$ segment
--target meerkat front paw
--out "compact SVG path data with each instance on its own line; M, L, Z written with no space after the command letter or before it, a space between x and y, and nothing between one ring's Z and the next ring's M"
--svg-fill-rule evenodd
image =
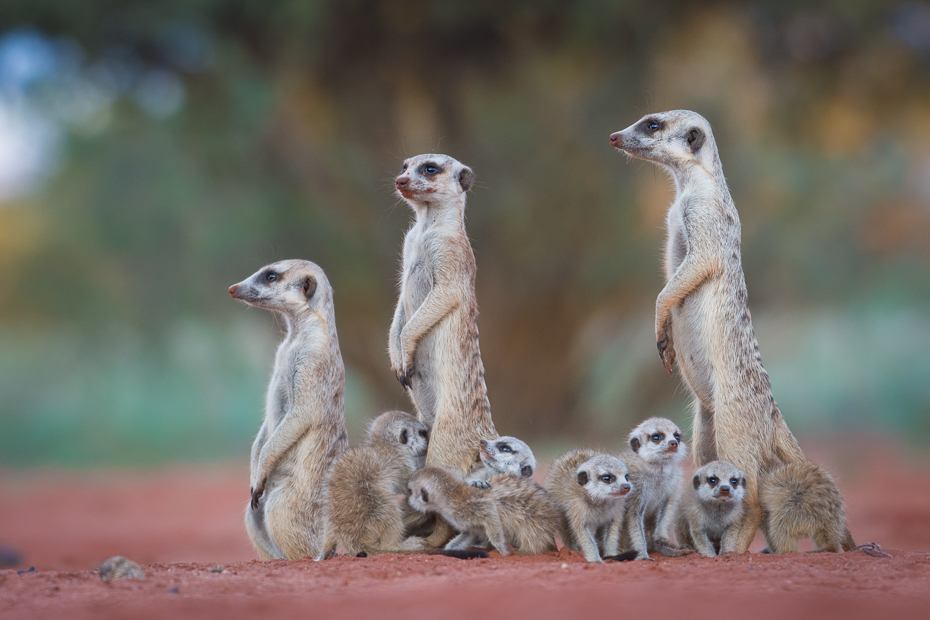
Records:
M671 321L669 317L662 328L658 329L656 335L656 343L660 358L668 373L672 375L672 366L676 357L670 327Z
M259 505L259 501L263 494L265 489L266 479L264 479L256 485L251 488L251 509L258 509Z
M466 482L470 485L478 489L487 490L491 488L491 484L486 481L478 479L467 479Z

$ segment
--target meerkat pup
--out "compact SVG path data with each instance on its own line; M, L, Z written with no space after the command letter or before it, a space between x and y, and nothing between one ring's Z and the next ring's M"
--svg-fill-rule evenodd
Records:
M478 488L486 489L490 488L489 478L499 474L515 474L527 477L532 477L537 465L532 451L526 443L519 439L509 436L492 439L483 439L479 441L479 454L481 462L481 466L470 474L465 481Z
M249 278L229 288L230 295L252 306L271 310L283 318L287 333L278 348L266 399L265 419L251 449L251 499L247 507L245 520L247 532L261 559L266 560L278 558L293 559L320 554L324 525L324 481L330 465L347 447L344 405L345 373L336 330L332 288L323 270L311 261L285 260L264 267Z
M560 535L566 547L573 551L581 551L588 562L603 562L597 546L599 541L606 556L617 556L618 539L596 541L591 529L601 533L608 532L607 526L614 522L622 522L624 499L631 489L629 470L624 462L617 457L585 449L575 449L558 458L549 469L546 487L561 515Z
M664 418L650 418L640 424L630 433L629 442L631 449L621 454L621 459L629 469L632 488L625 501L623 518L616 520L609 526L605 546L610 549L618 539L620 551L637 551L636 560L649 560L648 551L657 551L664 555L677 556L683 553L669 541L669 532L674 518L679 486L682 475L681 460L686 456L687 446L681 439L681 431L671 420Z
M459 472L450 468L428 466L418 471L411 477L409 503L415 509L423 513L436 512L460 533L444 547L448 550L466 550L480 538L487 539L502 556L511 555L511 545L518 554L538 554L556 550L554 537L559 527L559 514L545 490L530 478L513 474L504 474L491 477L489 490L478 489L468 484Z
M680 501L676 529L676 540L679 545L690 547L708 557L732 552L736 544L736 526L741 518L746 481L744 474L734 464L724 461L714 461L697 470L692 479L693 492L686 490Z
M798 551L797 539L812 538L818 551L838 552L851 550L856 545L846 525L844 500L834 480L826 470L809 461L788 463L763 478L760 487L759 498L764 514L762 529L770 553L785 553Z
M498 437L491 416L480 351L477 322L478 312L475 290L476 263L464 224L465 194L473 186L475 175L470 168L445 155L427 154L407 159L394 183L398 193L413 209L417 220L405 235L399 297L389 335L389 351L392 366L399 380L411 396L420 420L431 427L431 439L426 461L427 465L450 466L466 476L478 461L479 439ZM439 522L429 544L440 547L451 535L451 530Z
M674 360L694 397L693 442L696 468L720 458L735 464L746 476L744 504L735 552L747 552L763 516L757 495L759 475L779 464L804 460L803 452L788 427L772 395L769 377L764 369L752 325L740 253L740 220L723 175L723 170L710 124L700 115L690 111L678 110L648 115L630 127L610 135L610 144L632 157L656 163L668 172L675 184L675 198L667 214L668 237L665 252L665 272L667 283L657 298L655 324L657 346L661 360L670 374Z
M326 492L326 527L323 546L317 560L327 559L335 554L337 545L341 545L349 555L389 553L422 548L423 539L404 540L403 511L396 498L397 494L406 494L408 482L414 471L421 466L428 446L428 427L413 416L402 411L390 411L380 415L370 425L366 442L348 450L334 463L327 479Z

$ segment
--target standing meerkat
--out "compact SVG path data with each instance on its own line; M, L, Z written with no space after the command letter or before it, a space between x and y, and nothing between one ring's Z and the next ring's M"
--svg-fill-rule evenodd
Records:
M682 472L681 461L687 454L687 445L681 441L681 431L671 420L664 418L650 418L634 428L629 437L630 450L621 454L621 459L629 469L632 488L625 501L623 519L614 521L608 530L607 541L620 540L619 547L621 551L637 551L636 560L649 560L648 551L656 551L666 555L677 556L682 554L669 540L669 534L674 516Z
M479 443L479 453L481 465L478 469L470 473L466 481L473 486L484 489L490 488L489 479L493 476L501 474L514 474L526 477L532 477L537 465L533 452L526 443L519 439L509 436L505 436L494 439L482 439Z
M404 539L403 511L396 498L397 494L406 494L410 477L421 464L428 446L428 428L414 416L400 411L389 411L376 418L369 427L368 438L364 444L348 449L333 465L326 482L326 527L323 545L317 560L327 559L335 554L337 545L342 545L348 555L394 553L404 550L419 550L423 544L423 539Z
M559 527L559 514L545 490L530 478L514 474L504 474L491 477L489 490L475 488L466 482L458 471L446 467L425 467L414 474L409 482L410 495L408 501L413 508L421 512L436 512L460 533L444 547L448 550L465 550L481 538L487 539L502 556L511 555L511 545L518 554L538 554L556 550L554 537Z
M320 552L324 525L324 481L330 465L347 447L344 405L345 373L336 330L332 288L323 270L312 262L301 260L283 260L264 267L249 278L229 288L229 295L250 305L277 312L286 324L286 335L278 348L266 399L265 419L251 449L251 499L247 507L245 521L248 534L262 560L315 556Z
M428 154L414 157L404 161L402 172L395 180L396 191L413 209L417 220L405 235L399 297L389 335L389 350L392 367L402 385L407 388L421 420L432 428L426 464L452 467L466 476L478 461L479 439L498 437L491 416L480 351L477 322L478 310L474 287L476 263L464 224L465 195L474 183L474 171L447 155ZM447 525L440 522L430 540L431 546L442 546L452 534Z
M624 498L632 488L628 469L625 463L617 457L585 449L575 449L558 458L549 469L546 484L547 490L561 513L561 535L564 545L572 551L581 551L588 562L603 562L597 546L599 542L606 556L617 556L619 537L615 535L611 541L604 540L596 541L591 531L608 532L607 527L616 522L622 522Z
M686 490L680 502L676 528L676 540L679 545L691 547L706 557L712 557L732 552L735 546L737 527L732 527L740 522L746 483L745 475L734 464L724 461L714 461L697 470L692 479L693 492Z
M705 118L691 111L680 110L647 115L637 123L610 136L610 144L630 156L658 164L668 172L674 182L676 195L667 215L668 238L665 251L666 285L657 298L655 328L659 356L670 374L674 360L694 397L693 436L695 466L699 467L717 459L733 463L746 474L745 507L734 551L747 552L763 515L757 496L759 476L778 465L803 460L805 456L775 403L752 326L740 252L740 220L727 186L711 128Z
M759 497L764 513L762 529L770 553L785 553L797 551L799 538L813 538L817 551L841 552L851 550L855 543L846 525L844 500L834 480L826 470L809 461L800 461L782 466L764 477L760 485Z

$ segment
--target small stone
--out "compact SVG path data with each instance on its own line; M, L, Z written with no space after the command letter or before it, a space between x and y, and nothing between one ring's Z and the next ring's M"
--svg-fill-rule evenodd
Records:
M121 556L115 556L108 559L99 566L99 576L103 581L108 583L118 579L126 578L135 579L145 579L144 573L139 565Z
M209 568L208 571L212 573L223 573L225 568L221 565L217 565L217 566Z
M569 567L570 566L566 563L562 563L561 566L562 569L568 569Z

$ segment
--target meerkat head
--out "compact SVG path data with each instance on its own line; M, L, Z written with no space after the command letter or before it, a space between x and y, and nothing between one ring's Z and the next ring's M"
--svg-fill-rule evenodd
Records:
M737 505L743 500L746 484L746 479L742 471L730 462L724 461L715 461L705 465L695 472L692 481L693 486L700 501L717 503L732 502Z
M527 444L516 438L507 436L494 439L480 439L480 457L483 464L490 469L497 473L510 473L517 474L531 478L536 469L536 461L532 451Z
M429 436L429 429L427 425L418 420L414 415L401 411L390 411L382 414L373 420L368 429L368 436L370 441L377 441L389 443L400 446L414 457L422 457L426 454Z
M671 168L680 168L690 163L697 163L711 171L716 148L710 125L706 119L699 114L685 109L646 115L638 122L623 130L610 135L610 145L632 157L649 161Z
M687 446L681 439L681 431L675 423L666 418L650 418L640 424L630 433L629 442L631 449L647 462L678 462L687 454Z
M319 266L309 261L293 259L280 261L266 266L245 280L229 287L229 295L250 305L294 316L310 312L320 312L324 307L332 302L332 290L324 272Z
M464 480L453 470L443 467L425 467L414 473L408 484L408 502L413 509L423 513L436 512L440 511L449 489L458 484L463 484Z
M475 174L469 167L446 155L436 154L423 154L404 160L401 173L395 180L395 186L398 194L402 197L414 208L435 204L444 204L450 199L461 197L474 185Z
M579 485L583 487L594 502L598 503L617 499L627 494L632 488L629 478L629 471L625 463L619 458L604 454L599 454L578 466L576 470L576 478Z

